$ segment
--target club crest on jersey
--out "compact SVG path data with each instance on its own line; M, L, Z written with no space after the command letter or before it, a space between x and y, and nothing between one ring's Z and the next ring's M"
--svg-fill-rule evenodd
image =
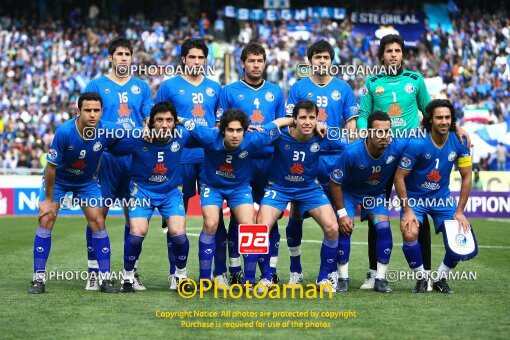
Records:
M380 86L377 86L375 90L375 93L379 95L380 95L384 93L384 87Z
M403 157L400 162L403 167L409 167L411 164L411 160L407 157Z
M320 147L318 143L316 142L314 142L310 147L310 151L313 152L318 152L320 149Z
M286 114L288 115L292 115L293 111L293 110L295 106L294 104L288 104L286 107Z
M134 84L131 88L131 92L136 95L141 93L141 90L139 86L135 85Z
M194 129L195 128L195 124L194 121L190 120L187 120L184 124L185 129L190 131Z
M389 164L396 158L392 155L391 155L387 158L386 163L387 164Z
M180 144L178 142L174 141L171 145L171 148L170 148L172 152L177 152L180 148Z
M54 159L56 158L58 154L56 150L54 149L50 149L48 152L49 159L50 158Z
M457 154L453 151L452 150L448 156L448 161L450 161L450 162L455 160L457 156Z
M239 155L238 157L241 159L242 159L248 156L248 151L244 150L246 151L242 151Z
M430 159L431 158L431 154L426 154L425 157L426 159Z
M179 93L181 95L185 94L185 92L182 88L181 90L180 88Z
M215 91L212 88L208 87L207 86L206 93L207 95L211 97L213 97L215 95Z
M97 152L97 151L101 150L102 146L101 142L97 141L94 145L93 147L93 151Z
M363 96L367 95L369 91L368 90L367 86L365 86L362 88L361 95Z
M414 84L408 83L407 83L404 88L404 91L407 93L413 93L415 89L413 85Z
M267 92L265 95L265 99L269 102L273 102L274 98L274 96L271 92Z
M336 101L337 101L341 99L341 95L339 91L337 90L336 90L331 93L331 98Z

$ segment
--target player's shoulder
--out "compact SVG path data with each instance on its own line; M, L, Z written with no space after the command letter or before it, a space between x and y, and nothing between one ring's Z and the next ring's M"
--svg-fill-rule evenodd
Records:
M280 92L283 93L283 92L280 86L272 82L266 81L265 81L264 85L264 89L270 90L273 91L280 93Z
M64 134L68 133L74 129L76 128L76 123L77 117L75 117L73 118L68 120L60 125L56 133Z
M341 79L337 77L333 77L331 81L328 85L332 86L331 85L335 87L335 88L346 89L348 88L352 90L348 83L342 79Z
M217 82L207 77L204 77L204 79L202 83L203 85L212 87L216 90L217 90L221 89L221 85Z
M296 82L291 86L290 90L298 91L304 89L305 89L313 85L313 83L309 77L307 77Z
M149 85L143 80L139 78L133 77L130 80L133 86L134 85L135 85L145 89L150 89Z
M222 89L222 93L226 94L237 91L242 90L244 86L245 87L243 83L239 80L237 81L236 81L224 86Z
M345 149L343 150L342 154L350 155L354 155L358 154L359 156L360 149L361 151L364 147L365 138L360 138L360 139L356 139L356 140L346 145Z
M411 79L416 81L424 78L423 77L419 72L411 70L403 70L402 75L402 77L407 77Z

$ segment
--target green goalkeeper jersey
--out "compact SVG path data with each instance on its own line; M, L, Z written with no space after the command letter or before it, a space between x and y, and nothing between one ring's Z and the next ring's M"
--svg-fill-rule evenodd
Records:
M367 120L369 115L373 112L378 110L388 113L391 119L393 133L397 130L405 130L419 128L419 118L418 111L425 112L426 105L431 101L423 79L420 73L412 71L404 70L397 75L376 75L368 77L365 82L360 102L359 115L357 122L357 128L362 129L367 128Z

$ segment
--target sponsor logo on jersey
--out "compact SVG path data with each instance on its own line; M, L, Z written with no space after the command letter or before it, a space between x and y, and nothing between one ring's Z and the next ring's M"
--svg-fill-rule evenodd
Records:
M57 158L58 152L54 149L50 149L48 152L48 154L49 158L53 159Z
M379 184L380 184L380 180L378 179L382 176L381 175L380 173L372 173L368 178L367 183L370 185L375 186Z
M264 121L265 117L263 115L261 110L253 110L253 112L251 116L250 115L250 120L251 122L260 124Z
M131 92L136 95L141 93L141 90L139 86L135 85L134 84L131 88Z
M432 182L426 182L422 184L421 187L434 191L435 190L439 190L441 186L439 184Z
M362 88L361 95L363 96L367 95L369 92L367 86L365 86Z
M314 152L318 152L320 149L319 143L315 142L310 146L310 151L316 153Z
M360 164L359 167L360 169L364 169L365 167L365 165L364 164Z
M441 176L439 171L437 170L431 170L431 171L426 177L429 181L438 182L441 180L442 176Z
M431 158L431 154L426 154L425 157L426 159L430 159Z
M455 160L457 156L456 152L455 151L451 151L449 155L448 156L448 161L450 161L450 162Z
M207 95L211 97L213 97L215 95L215 91L212 88L208 87L207 86L206 93Z
M393 155L391 155L389 156L388 157L386 161L386 164L390 164L395 158Z
M106 88L104 92L106 93L104 94L109 94L110 93L110 89L108 88Z
M239 155L238 157L241 159L242 159L248 156L248 151L244 150L246 151L242 151Z
M414 92L415 88L414 88L413 84L409 83L407 83L404 88L404 91L409 94Z
M164 175L167 173L168 169L166 167L164 163L157 163L155 167L152 169L155 174Z
M291 149L290 148L290 145L288 144L287 144L283 147L287 150Z
M411 160L407 157L403 157L401 160L400 164L404 167L409 167L411 164Z
M267 92L265 95L265 99L269 102L273 102L274 100L274 96L271 92Z
M311 92L310 91L307 95L308 98L312 98L313 97L313 93Z
M375 90L375 93L379 95L380 95L384 93L384 87L380 86L377 86Z
M178 142L174 141L171 145L171 148L170 148L172 152L177 152L180 148L180 144Z
M235 179L236 177L234 173L234 169L231 164L225 163L220 166L219 170L216 171L215 174L222 177L231 179Z
M102 149L102 145L100 141L98 141L94 144L93 149L93 151L97 152L98 151Z
M190 131L194 129L195 128L195 124L194 121L190 120L186 120L184 124L185 129Z
M86 162L82 159L78 159L80 160L77 160L71 164L71 167L75 169L80 169L82 170L86 168Z
M292 167L290 167L290 170L291 174L296 175L302 175L304 171L304 169L301 163L294 163Z
M223 172L232 173L234 170L233 166L227 163L225 163L220 166L219 170Z
M337 101L341 99L341 95L339 91L337 90L336 90L331 93L331 98L336 101Z

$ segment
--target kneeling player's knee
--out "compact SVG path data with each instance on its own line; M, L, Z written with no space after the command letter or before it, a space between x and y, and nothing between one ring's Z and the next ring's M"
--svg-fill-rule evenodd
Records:
M42 228L50 230L53 228L56 218L54 214L52 213L50 213L45 215L40 218L39 223Z
M203 228L205 233L210 234L215 234L219 223L218 219L205 219L204 222Z
M105 227L104 218L101 216L97 216L97 217L93 219L88 221L88 223L92 231L99 231L105 229Z
M332 239L334 239L338 238L339 233L338 232L338 225L336 222L332 221L333 222L328 223L323 226L323 229L325 237Z
M404 231L402 232L403 240L406 242L412 242L417 241L418 237L418 231L414 231L415 230L411 231Z

